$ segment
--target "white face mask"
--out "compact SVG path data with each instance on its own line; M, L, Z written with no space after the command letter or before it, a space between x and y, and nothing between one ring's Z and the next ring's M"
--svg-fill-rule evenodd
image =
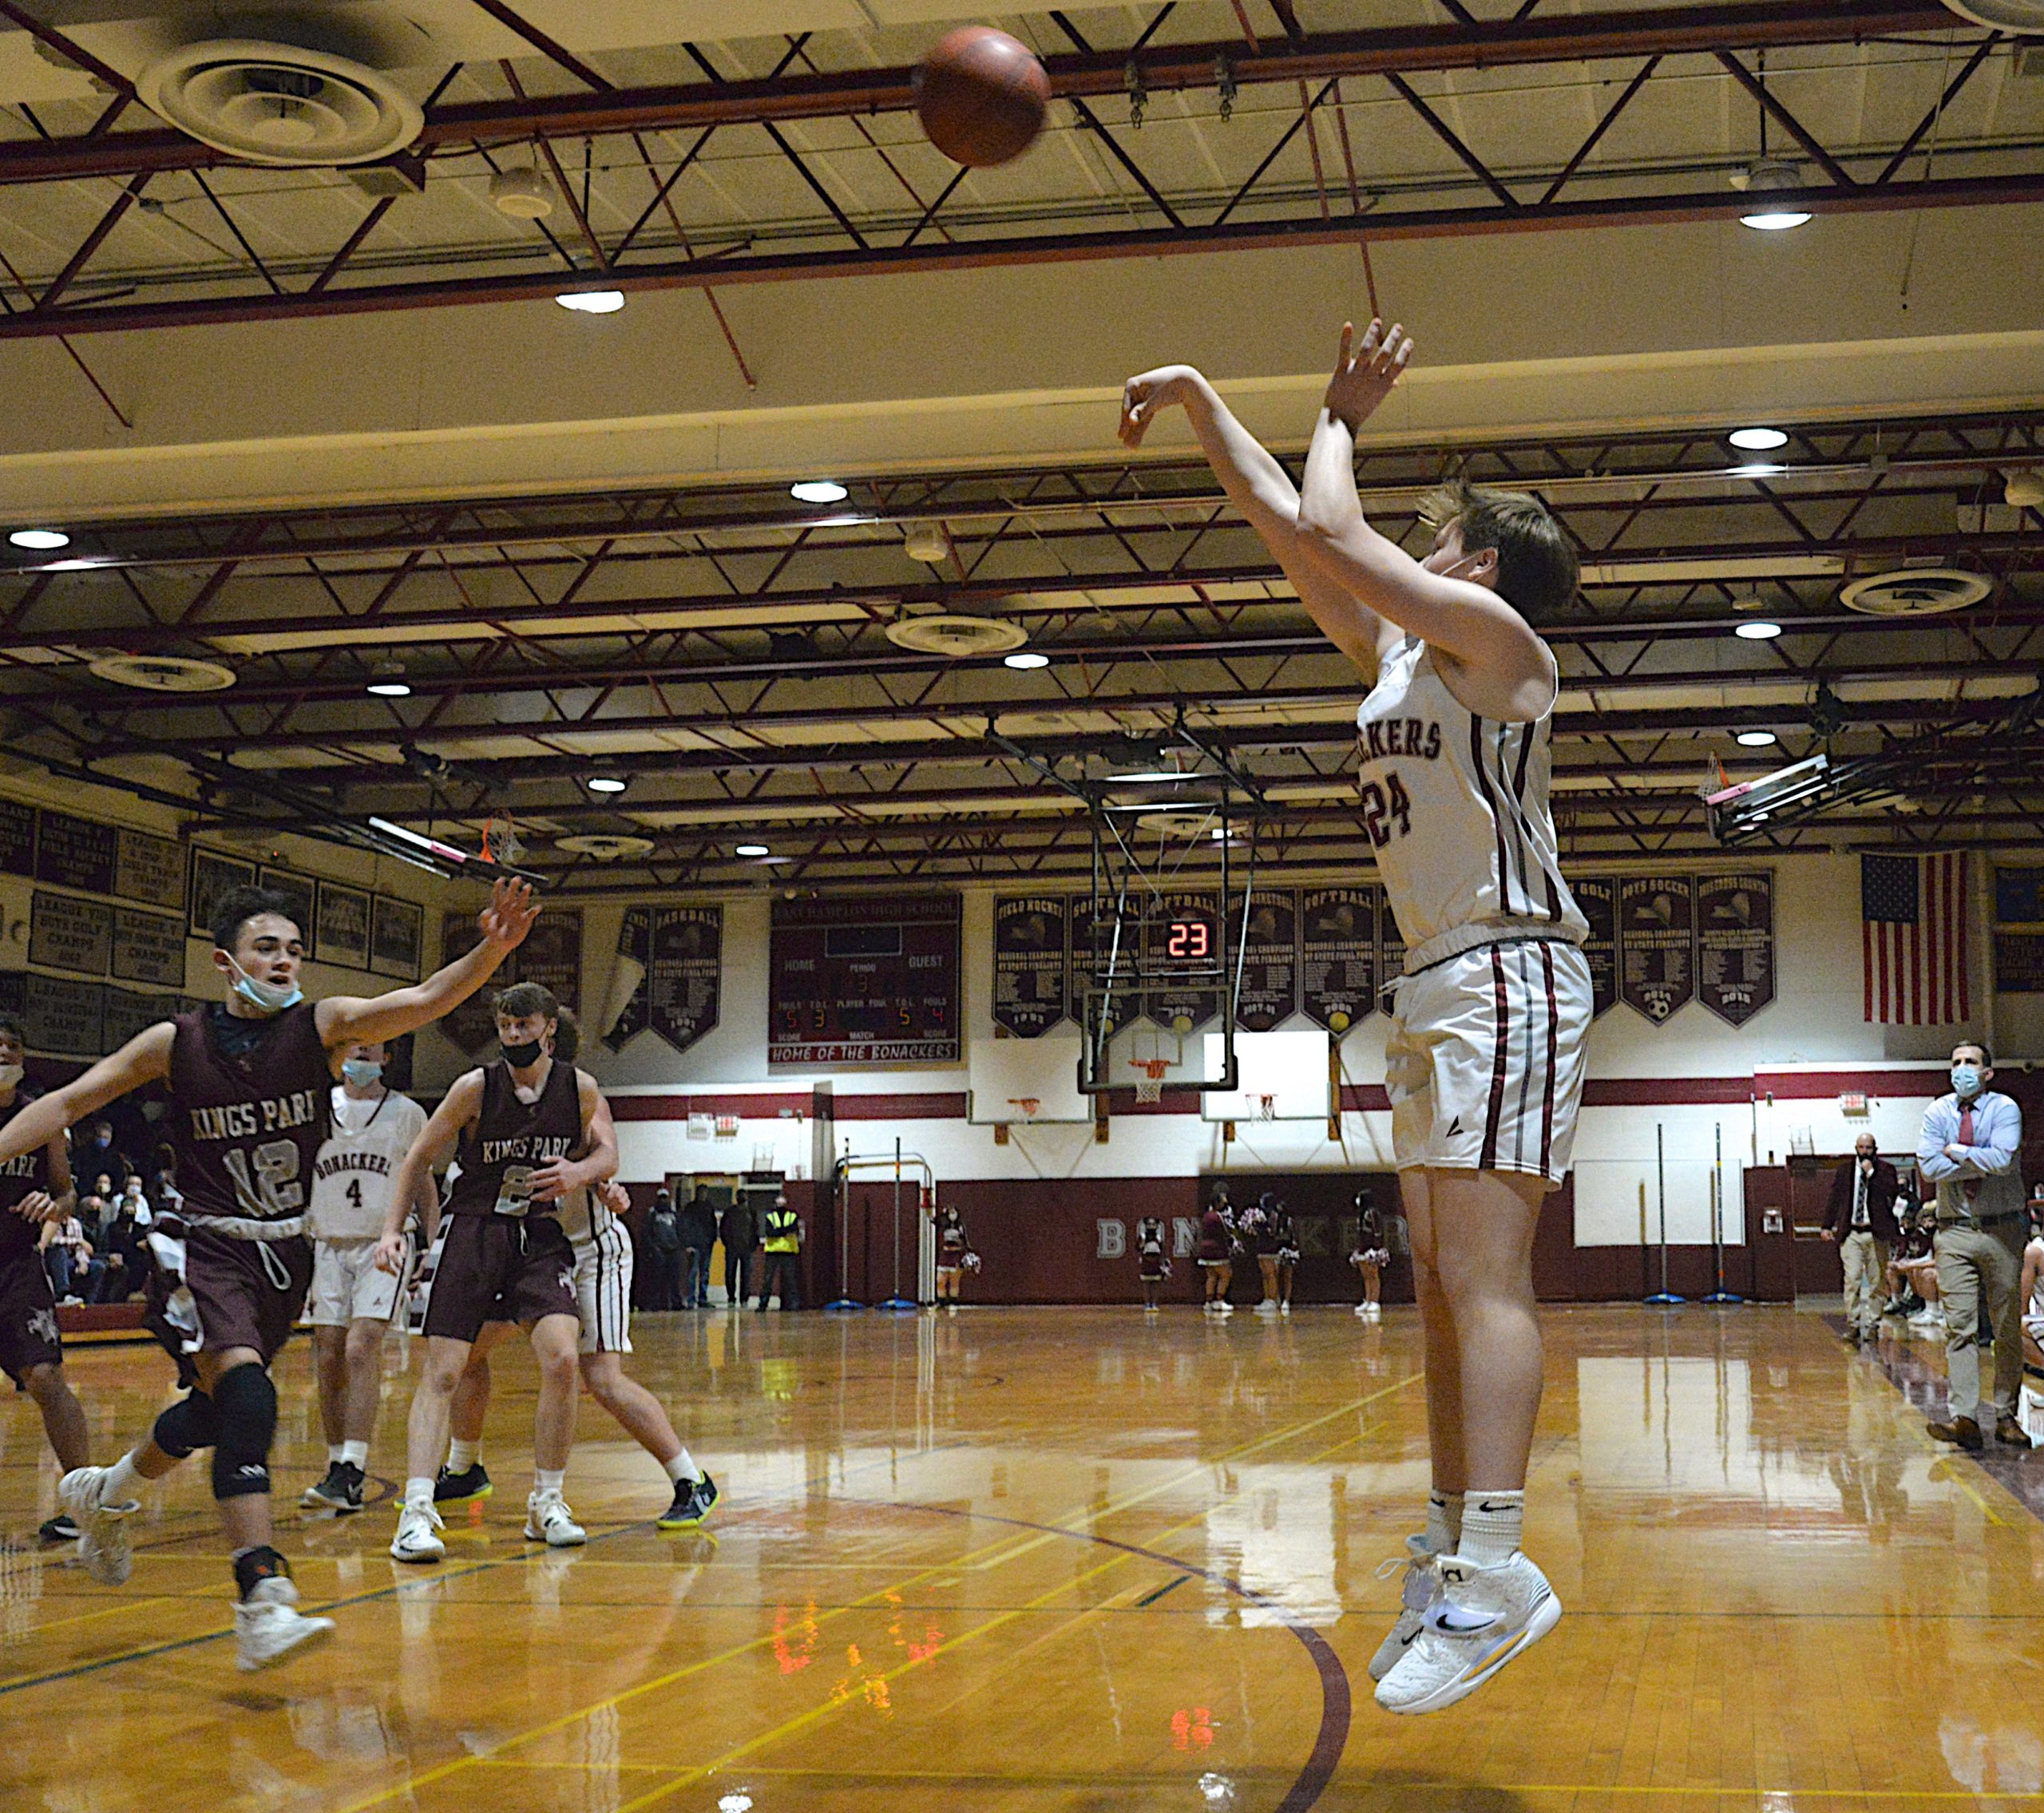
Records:
M0 1089L11 1090L21 1082L25 1074L24 1068L20 1063L0 1063Z
M228 960L236 974L233 989L242 999L266 1013L278 1013L297 1004L303 999L303 992L295 982L284 986L263 981L250 976L231 956Z

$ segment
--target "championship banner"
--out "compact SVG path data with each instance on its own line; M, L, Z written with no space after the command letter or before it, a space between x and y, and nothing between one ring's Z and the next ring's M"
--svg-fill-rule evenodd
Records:
M1693 876L1628 877L1620 882L1620 998L1655 1024L1664 1023L1694 997L1696 889Z
M1588 936L1583 950L1592 979L1593 1019L1600 1016L1618 1002L1618 883L1614 877L1598 877L1570 880L1568 885L1589 924Z
M1705 875L1697 883L1698 974L1697 995L1707 1009L1734 1027L1741 1026L1773 1000L1777 991L1773 872Z
M623 1006L606 1016L612 1021L603 1037L612 1050L620 1050L638 1033L651 1030L677 1051L685 1051L717 1025L720 1012L722 908L711 907L628 908L621 922L611 1000L624 996Z
M1069 1018L1083 1029L1090 1030L1086 1012L1090 998L1095 1012L1104 1017L1109 1037L1123 1031L1143 1010L1142 992L1135 977L1140 950L1141 924L1139 916L1131 912L1122 924L1117 956L1115 901L1104 897L1096 900L1081 898L1071 901ZM1103 1001L1099 992L1106 981L1111 955L1114 956L1115 992L1111 1001Z
M32 897L28 961L33 965L101 978L108 973L113 952L114 914L111 905L36 889Z
M1297 946L1297 895L1289 891L1255 893L1250 901L1246 938L1240 907L1231 908L1223 960L1224 987L1233 987L1238 952L1242 955L1241 985L1236 1003L1238 1028L1258 1033L1276 1029L1297 1011L1300 968Z
M1304 889L1299 897L1303 1008L1309 1019L1338 1035L1369 1015L1377 1003L1378 889L1366 887Z
M997 1027L1012 1037L1032 1038L1042 1035L1064 1018L1069 980L1067 941L1069 901L1060 896L997 897L993 904L992 1016Z

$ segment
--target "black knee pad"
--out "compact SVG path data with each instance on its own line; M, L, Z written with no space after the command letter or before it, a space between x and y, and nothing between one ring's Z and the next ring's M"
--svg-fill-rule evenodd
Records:
M218 1423L212 1467L213 1486L216 1500L269 1493L271 1483L267 1463L277 1421L277 1399L275 1386L261 1365L250 1362L229 1371L218 1379L212 1395Z
M158 1416L152 1432L155 1444L173 1459L182 1460L197 1450L213 1447L217 1439L217 1418L212 1399L195 1390L167 1408Z

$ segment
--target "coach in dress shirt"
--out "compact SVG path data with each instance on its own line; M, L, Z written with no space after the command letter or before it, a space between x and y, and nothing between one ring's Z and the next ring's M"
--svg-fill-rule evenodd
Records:
M1963 1042L1951 1053L1952 1092L1935 1100L1926 1112L1918 1155L1919 1176L1935 1190L1935 1270L1947 1324L1948 1420L1927 1425L1935 1438L1975 1451L1983 1446L1983 1425L1990 1419L1989 1403L1981 1397L1979 1340L1983 1321L1993 1332L1994 1363L1992 1416L1998 1439L2026 1447L2029 1444L2014 1415L2022 1359L2020 1285L2026 1216L2018 1158L2022 1138L2021 1110L2013 1099L1988 1087L1993 1076L1991 1052L1978 1042Z
M1898 1237L1894 1205L1901 1183L1895 1166L1878 1156L1876 1142L1872 1133L1862 1133L1856 1142L1856 1156L1835 1174L1823 1220L1823 1231L1838 1242L1843 1262L1849 1341L1856 1344L1872 1340L1879 1328L1880 1293L1890 1253Z

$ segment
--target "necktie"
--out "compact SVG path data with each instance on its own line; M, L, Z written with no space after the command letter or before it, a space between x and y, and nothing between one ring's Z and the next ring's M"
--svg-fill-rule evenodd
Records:
M1962 1108L1959 1117L1957 1143L1970 1148L1975 1142L1974 1110L1970 1105ZM1963 1181L1963 1190L1966 1200L1970 1203L1978 1197L1981 1186L1979 1178L1969 1178Z

